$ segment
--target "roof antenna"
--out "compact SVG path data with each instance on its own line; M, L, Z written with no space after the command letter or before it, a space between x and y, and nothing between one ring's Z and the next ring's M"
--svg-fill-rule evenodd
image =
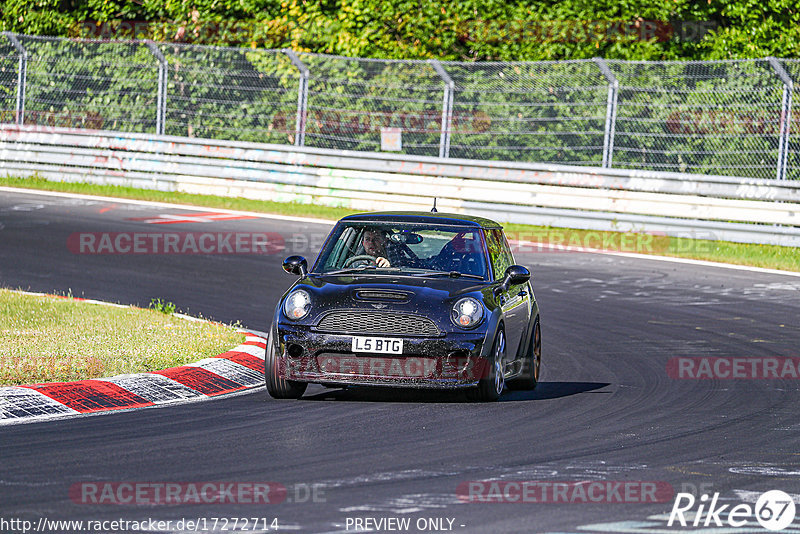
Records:
M438 198L434 197L434 201L433 206L431 210L432 213L437 213L436 203L437 199Z

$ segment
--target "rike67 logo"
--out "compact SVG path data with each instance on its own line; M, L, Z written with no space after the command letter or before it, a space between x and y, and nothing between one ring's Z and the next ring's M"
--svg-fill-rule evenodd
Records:
M757 500L754 507L749 504L739 504L731 508L730 504L718 506L719 493L714 493L709 503L709 496L705 494L701 496L697 502L694 496L689 493L678 493L675 500L667 525L670 527L679 525L683 527L691 526L695 527L702 526L706 527L713 526L722 527L726 524L731 527L754 527L753 518L764 528L771 531L780 531L791 525L795 517L795 504L791 496L781 490L772 490L764 493ZM693 509L698 504L696 511Z

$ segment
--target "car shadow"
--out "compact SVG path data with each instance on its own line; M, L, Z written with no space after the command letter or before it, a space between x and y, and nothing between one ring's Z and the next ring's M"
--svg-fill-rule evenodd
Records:
M470 402L464 390L445 391L435 390L388 388L362 386L351 386L346 389L327 389L306 394L299 400L310 401L385 402L428 403L459 403ZM543 400L560 398L600 390L611 383L591 382L540 382L534 391L511 391L507 390L501 398L499 402L513 402ZM599 393L611 393L606 391Z
M599 390L611 385L610 383L594 382L540 382L534 391L506 391L500 400L501 402L514 401L541 400L560 398ZM602 391L601 393L610 393L610 391Z

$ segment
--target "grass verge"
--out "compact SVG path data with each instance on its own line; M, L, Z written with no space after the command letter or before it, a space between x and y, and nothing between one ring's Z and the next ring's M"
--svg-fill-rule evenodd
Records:
M576 247L686 258L800 272L800 248L736 243L731 242L614 232L604 232L514 224L506 224L505 229L510 239L515 239ZM5 186L96 195L218 208L335 220L353 212L349 209L308 204L274 202L196 194L165 192L127 187L90 184L53 182L42 178L0 177L0 185ZM502 223L502 213L495 217Z
M244 335L237 333L235 327L203 322L191 322L160 311L130 307L119 308L51 296L37 296L0 288L0 385L17 385L41 382L68 381L111 376L119 374L152 371L185 364L222 353L244 341Z

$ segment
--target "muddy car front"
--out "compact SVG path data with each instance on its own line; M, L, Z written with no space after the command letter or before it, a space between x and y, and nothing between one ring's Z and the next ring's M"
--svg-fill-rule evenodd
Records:
M390 280L349 277L307 277L287 292L276 311L273 339L282 377L292 381L334 384L353 384L424 388L454 388L475 386L487 371L486 363L497 318L484 303L483 293L471 281L437 280Z

